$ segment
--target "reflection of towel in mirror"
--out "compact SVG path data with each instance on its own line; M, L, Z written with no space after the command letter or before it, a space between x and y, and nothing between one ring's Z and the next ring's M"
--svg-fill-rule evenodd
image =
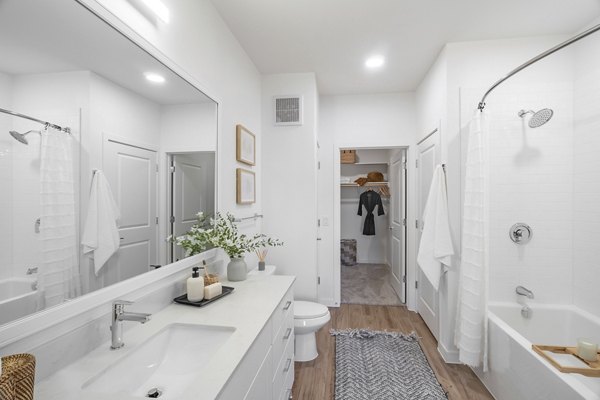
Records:
M83 254L89 254L94 261L94 267L96 276L109 258L119 249L120 241L117 221L120 217L120 213L107 180L102 172L98 170L94 174L91 187L88 209L83 236L82 235Z
M442 269L451 266L451 259L454 252L449 223L448 204L447 190L445 176L442 166L438 165L434 173L422 220L424 225L417 257L417 261L424 274L431 283L435 290L438 290Z

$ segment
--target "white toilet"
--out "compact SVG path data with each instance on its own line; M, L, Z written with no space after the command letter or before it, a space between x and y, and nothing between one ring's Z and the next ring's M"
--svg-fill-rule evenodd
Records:
M316 341L316 332L324 326L330 319L330 313L327 307L318 303L303 301L294 301L294 323L295 345L295 361L302 362L314 360L318 355Z
M327 307L318 303L303 301L294 301L294 319L295 349L295 361L302 362L314 360L318 355L316 341L316 332L326 324L330 319L330 313ZM275 273L276 267L272 265L267 265L264 271L253 270L248 273L250 275L271 275Z

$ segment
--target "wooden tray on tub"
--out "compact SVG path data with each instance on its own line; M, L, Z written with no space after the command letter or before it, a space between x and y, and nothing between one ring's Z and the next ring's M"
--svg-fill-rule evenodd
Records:
M590 377L600 377L600 357L595 361L587 361L581 358L577 354L577 348L575 347L540 345L532 345L532 349L537 353L548 361L561 372L566 373L576 373ZM571 355L582 362L589 366L588 368L584 367L563 366L559 361L555 359L548 353L559 354L563 354Z

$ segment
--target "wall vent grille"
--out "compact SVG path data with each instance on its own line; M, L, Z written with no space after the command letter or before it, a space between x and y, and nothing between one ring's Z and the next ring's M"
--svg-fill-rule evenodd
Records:
M278 126L298 125L302 125L302 96L278 96L274 98L274 124Z

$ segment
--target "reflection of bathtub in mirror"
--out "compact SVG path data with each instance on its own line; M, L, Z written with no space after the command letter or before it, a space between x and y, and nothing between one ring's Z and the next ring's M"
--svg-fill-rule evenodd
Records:
M0 280L0 325L12 321L25 316L42 309L43 301L42 291L37 289L37 280L34 278L9 278Z

